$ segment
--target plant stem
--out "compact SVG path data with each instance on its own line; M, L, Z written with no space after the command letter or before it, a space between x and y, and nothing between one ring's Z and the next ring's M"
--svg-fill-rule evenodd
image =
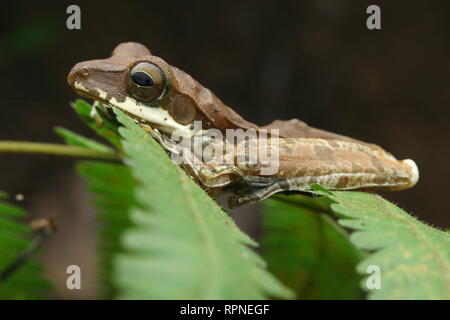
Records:
M118 158L117 154L111 151L105 151L82 147L48 143L20 142L22 141L0 141L0 153L13 153L34 154L38 154L58 156L68 157L101 159L112 160L117 160Z

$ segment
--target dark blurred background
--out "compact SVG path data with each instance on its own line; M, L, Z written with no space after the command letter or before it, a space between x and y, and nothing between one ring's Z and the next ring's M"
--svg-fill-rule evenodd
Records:
M72 66L79 61L107 57L118 43L126 41L140 41L171 64L185 70L248 120L263 125L275 119L299 118L313 126L378 144L394 154L398 159L412 158L418 164L421 176L418 185L410 190L384 195L427 223L442 228L450 227L450 215L445 204L450 194L449 108L450 94L448 83L450 72L450 1L369 1L333 0L257 2L235 1L170 1L72 1L20 3L11 1L2 3L0 46L0 139L59 142L52 129L56 124L93 137L68 106L77 97L67 85L66 76ZM95 217L81 179L73 172L74 161L32 156L0 155L0 189L13 195L20 193L26 197L22 204L35 216L55 218L59 228L59 233L49 240L43 257L47 272L52 278L60 298L93 298L95 289ZM260 235L258 204L236 210L233 214L241 228L256 238ZM68 264L81 265L84 290L70 292L65 287L65 270ZM366 7L371 4L380 5L382 12L382 29L371 31L366 28ZM66 27L66 7L77 3L81 8L81 30L70 31Z

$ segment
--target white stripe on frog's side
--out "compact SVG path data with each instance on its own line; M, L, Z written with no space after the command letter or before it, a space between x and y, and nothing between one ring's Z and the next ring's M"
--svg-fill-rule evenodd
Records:
M112 105L134 116L138 119L148 122L151 126L169 134L177 130L180 135L187 136L192 136L193 131L190 125L184 125L180 124L173 119L166 109L158 107L150 107L130 97L126 97L125 102L118 102L116 98L107 99L107 93L97 88L98 96L102 99L109 102ZM74 86L77 89L89 93L89 91L79 82L75 82Z

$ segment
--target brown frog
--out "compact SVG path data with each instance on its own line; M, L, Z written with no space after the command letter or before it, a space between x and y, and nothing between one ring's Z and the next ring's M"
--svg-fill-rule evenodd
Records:
M259 126L245 120L189 75L154 55L142 44L129 42L118 45L110 58L82 62L75 65L68 76L69 85L79 94L121 110L134 119L156 139L167 151L181 155L183 168L206 190L217 191L230 186L236 195L232 199L233 206L262 200L277 192L290 191L311 191L311 184L317 183L332 190L401 190L415 186L419 176L416 164L411 160L397 160L379 146L311 127L297 119L285 121L276 120L265 126ZM277 170L268 174L261 174L264 163L260 162L251 164L239 160L239 152L233 151L231 163L221 164L194 160L186 155L186 148L180 151L173 138L175 132L188 137L203 135L202 145L212 142L205 133L212 129L225 133L231 130L255 131L257 143L264 141L270 150L277 154ZM236 143L248 149L248 139ZM194 131L194 123L201 123L202 130Z

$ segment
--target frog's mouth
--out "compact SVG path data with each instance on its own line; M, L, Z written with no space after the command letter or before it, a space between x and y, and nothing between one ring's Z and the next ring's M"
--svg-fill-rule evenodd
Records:
M176 130L178 134L190 136L192 133L192 125L183 125L174 120L167 110L155 104L152 105L141 102L131 97L125 97L124 101L119 101L114 97L108 97L107 93L97 88L89 91L81 82L76 81L72 84L75 91L82 96L95 100L110 108L115 107L122 111L142 125L146 125L159 130L167 134L171 134Z

